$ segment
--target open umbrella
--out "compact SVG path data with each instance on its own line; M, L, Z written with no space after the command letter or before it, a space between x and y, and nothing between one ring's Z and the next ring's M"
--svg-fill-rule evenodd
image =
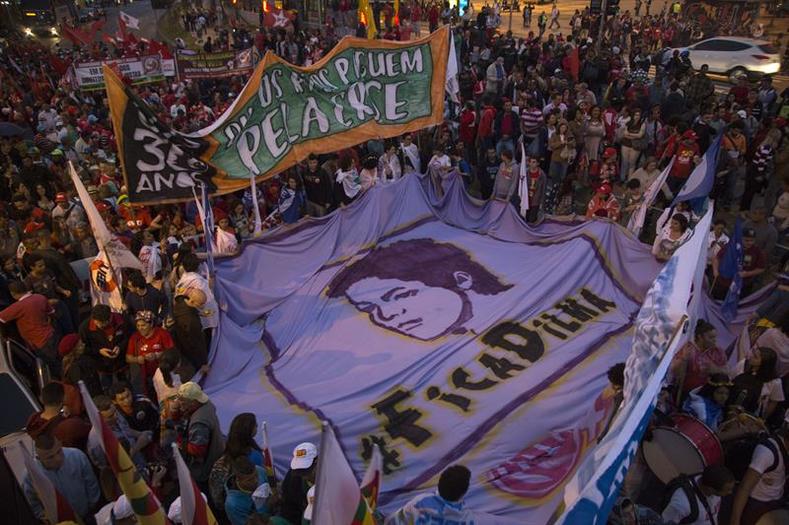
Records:
M20 136L24 135L30 131L15 124L8 122L0 122L0 137L7 137Z

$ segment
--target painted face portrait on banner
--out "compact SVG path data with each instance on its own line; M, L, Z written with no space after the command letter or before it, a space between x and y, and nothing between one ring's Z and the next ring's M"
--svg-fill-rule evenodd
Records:
M436 242L430 239L413 239L395 242L375 249L342 270L329 284L327 295L331 298L345 296L356 309L369 315L370 321L377 326L424 341L429 341L451 333L464 333L465 323L474 317L475 298L480 295L495 295L507 290L513 286L506 284L486 268L472 259L468 253L453 244Z

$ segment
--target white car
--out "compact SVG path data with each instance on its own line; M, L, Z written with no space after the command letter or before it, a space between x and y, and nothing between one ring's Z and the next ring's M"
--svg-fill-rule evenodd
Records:
M755 77L778 73L780 69L780 56L778 51L770 42L748 38L723 36L705 39L685 48L675 48L681 52L687 49L693 69L699 70L703 64L708 65L710 73L727 75L733 84L742 74Z

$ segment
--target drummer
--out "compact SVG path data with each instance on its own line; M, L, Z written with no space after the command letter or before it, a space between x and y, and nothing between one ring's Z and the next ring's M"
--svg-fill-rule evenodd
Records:
M757 445L753 452L749 466L737 489L734 497L730 525L754 525L766 513L782 507L786 481L787 467L785 461L785 454L789 444L789 422L785 421L783 426L768 439L769 446L762 444Z
M701 475L694 478L688 477L680 480L661 516L665 523L691 523L695 525L715 525L719 523L719 515L721 504L721 498L725 497L732 493L735 483L735 477L729 469L721 465L714 465L706 467Z
M712 325L703 319L699 319L696 324L694 340L685 344L676 355L671 365L671 373L674 385L678 387L678 399L683 399L692 390L705 385L712 373L728 374L726 353L717 346L716 331Z

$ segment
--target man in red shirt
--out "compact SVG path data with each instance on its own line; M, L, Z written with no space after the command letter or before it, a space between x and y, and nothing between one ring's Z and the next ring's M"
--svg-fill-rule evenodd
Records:
M49 314L53 313L48 300L45 296L31 293L26 284L16 281L9 284L9 291L15 302L0 312L0 321L6 323L12 321L16 321L17 328L21 337L49 367L53 377L60 377L61 366L57 351L58 335L50 321Z
M168 331L154 324L154 313L145 309L136 313L135 318L136 331L129 340L126 356L127 363L139 365L143 386L143 393L150 398L155 398L155 393L152 386L152 379L158 367L161 356L165 351L174 348L174 342Z
M478 148L481 152L490 147L495 147L495 141L493 135L495 119L496 119L496 110L492 105L489 97L485 97L483 101L483 106L477 130L477 142Z
M767 256L755 243L755 231L747 227L743 232L743 261L740 273L742 280L742 288L739 297L745 297L752 291L758 276L765 272L767 267ZM724 299L731 284L731 279L725 278L719 274L719 267L728 249L736 249L733 242L729 242L723 249L719 250L717 257L712 260L714 283L712 294L715 299Z
M693 169L700 161L700 150L697 141L698 137L693 130L687 130L682 135L682 139L676 147L674 163L667 179L667 185L674 196L678 193L687 180Z
M459 133L459 137L465 146L469 146L475 143L474 142L476 137L476 114L473 102L468 101L460 114Z

